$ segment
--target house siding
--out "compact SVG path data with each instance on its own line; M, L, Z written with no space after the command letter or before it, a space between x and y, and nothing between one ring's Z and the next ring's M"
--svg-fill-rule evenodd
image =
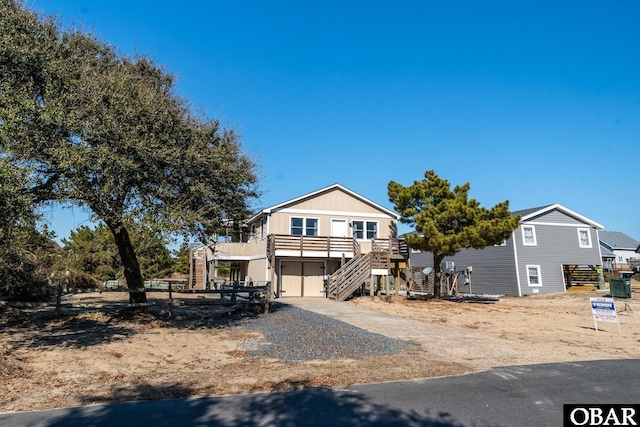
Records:
M361 200L357 199L350 195L339 189L333 189L333 190L323 194L316 195L312 197L287 206L286 209L291 210L296 209L300 210L321 211L352 212L366 213L378 215L382 214L379 209Z
M269 273L267 267L267 261L266 256L265 258L255 259L248 263L247 272L247 280L258 281L256 282L268 281L270 280Z
M455 262L456 270L461 271L466 270L468 266L472 266L472 272L470 276L471 288L461 280L459 287L459 292L470 292L484 294L500 294L518 296L517 285L517 277L514 269L515 261L513 246L511 239L508 239L506 246L490 246L483 249L465 249L459 252L456 256L446 260L450 260Z
M515 260L512 239L507 240L506 246L490 246L483 249L463 249L453 257L445 257L444 261L453 261L458 272L464 271L471 265L472 271L470 277L471 287L464 283L464 276L460 275L458 288L459 292L470 292L482 294L498 294L518 296L517 279L515 268ZM433 267L433 255L429 252L411 253L411 267Z
M562 292L566 289L562 268L563 264L580 265L600 265L601 261L598 243L597 229L557 211L553 211L548 214L538 217L533 221L528 221L518 227L515 240L522 295L527 295L539 293ZM522 238L522 225L535 225L536 246L524 246ZM542 286L529 286L526 265L539 265ZM591 248L581 248L579 243L578 228L590 230Z
M315 250L301 252L293 249L277 249L267 258L267 243L277 241L276 237L271 241L269 236L280 235L291 236L291 217L318 219L316 237L332 237L332 220L342 220L347 223L346 236L342 233L335 237L352 237L353 229L351 225L353 221L374 222L378 225L376 238L383 239L396 236L396 226L397 214L336 184L318 191L263 210L251 218L243 235L233 237L234 241L220 242L216 244L215 252L208 251L207 261L212 265L216 260L231 261L236 265L240 280L273 281L276 292L284 285L287 291L286 295L324 296L324 281L327 275L336 271L344 258L352 256L353 250L344 253ZM360 252L366 253L371 251L371 240L359 238Z
M598 231L596 227L562 211L554 209L522 222L507 241L505 246L491 246L480 250L472 249L463 249L453 257L447 257L443 261L454 261L457 271L463 271L469 266L474 267L471 276L471 292L476 293L501 294L514 296L540 293L561 292L565 291L565 282L563 272L563 265L601 265ZM433 266L432 253L418 253L411 251L411 267ZM523 245L522 226L531 225L535 226L536 246ZM540 267L541 286L529 286L527 265ZM578 229L589 229L591 248L580 248ZM460 292L469 292L469 287L463 283L465 279L461 276L458 288Z
M346 219L349 224L353 221L373 221L378 223L378 238L388 238L395 229L395 221L379 209L352 196L339 189L335 189L324 194L317 195L313 198L302 200L298 202L276 210L271 214L269 228L270 234L290 234L290 222L292 217L318 218L318 236L331 236L331 219ZM350 227L347 234L351 235L352 231Z
M553 224L578 225L584 226L585 223L576 218L575 218L557 210L553 210L546 213L541 214L527 219L525 223L535 223L537 222Z

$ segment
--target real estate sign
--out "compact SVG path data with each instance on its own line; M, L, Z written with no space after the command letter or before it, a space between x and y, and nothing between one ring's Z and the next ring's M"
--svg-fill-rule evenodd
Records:
M597 322L610 322L618 324L618 330L620 334L620 327L617 314L615 307L615 303L613 298L599 297L591 297L590 300L593 317L596 331L598 331Z

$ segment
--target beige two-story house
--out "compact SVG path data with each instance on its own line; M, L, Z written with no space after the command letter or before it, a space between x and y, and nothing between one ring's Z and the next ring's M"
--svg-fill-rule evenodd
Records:
M402 260L400 244L396 238L398 214L338 184L330 186L262 210L253 217L238 230L225 236L219 236L213 245L197 247L192 250L191 289L204 289L213 285L217 275L217 267L222 260L231 266L230 280L234 282L260 284L271 282L276 295L280 297L330 297L338 299L345 299L370 276L389 274L392 264Z

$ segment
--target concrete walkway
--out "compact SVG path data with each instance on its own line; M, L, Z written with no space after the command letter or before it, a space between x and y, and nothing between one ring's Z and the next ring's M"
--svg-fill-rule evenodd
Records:
M350 302L338 302L324 298L282 298L275 301L294 306L330 317L366 330L390 337L410 341L419 341L424 337L432 334L436 331L443 333L447 328L439 325L433 325L397 316L390 315L382 312L361 308Z
M517 364L539 363L539 356L533 348L510 340L484 335L480 332L417 321L372 310L361 308L350 302L337 302L323 298L282 298L275 301L328 316L363 329L389 337L411 342L421 345L425 353L439 356L441 360L454 361L480 370L498 366L507 366Z

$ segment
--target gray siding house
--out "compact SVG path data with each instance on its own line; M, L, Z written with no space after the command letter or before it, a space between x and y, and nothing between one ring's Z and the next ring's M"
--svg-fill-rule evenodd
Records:
M638 258L638 255L636 251L639 247L640 243L622 232L612 231L601 231L599 234L599 243L604 256L605 253L613 253L613 258L611 264L605 267L617 270L631 270L632 268L630 261Z
M513 215L521 215L520 224L511 237L501 244L478 250L474 249L464 249L452 257L448 257L443 261L453 261L457 272L466 271L471 266L472 273L460 277L458 289L461 292L470 292L482 294L499 294L517 296L565 291L567 286L566 279L566 272L580 268L594 270L601 267L602 261L599 242L598 232L603 226L558 204L554 204L536 208L513 212ZM410 249L410 262L412 268L433 267L432 253L422 253Z

